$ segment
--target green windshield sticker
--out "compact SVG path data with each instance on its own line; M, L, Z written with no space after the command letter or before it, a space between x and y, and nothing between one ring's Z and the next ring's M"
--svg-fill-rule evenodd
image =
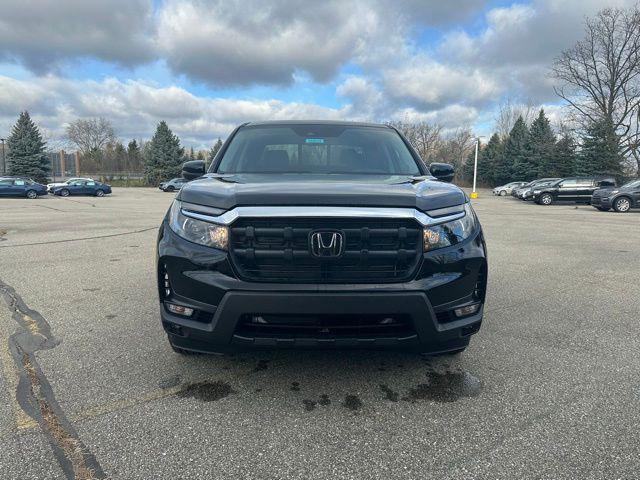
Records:
M305 141L305 143L318 144L324 144L324 139L322 138L306 138Z

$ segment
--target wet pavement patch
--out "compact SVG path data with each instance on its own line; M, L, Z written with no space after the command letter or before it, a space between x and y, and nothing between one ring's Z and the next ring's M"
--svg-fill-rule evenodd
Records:
M267 370L268 366L268 360L259 360L254 369L255 372Z
M107 319L112 319L116 318L117 315L113 314L109 314L104 317Z
M174 375L164 379L160 380L158 384L159 388L163 389L167 389L175 387L179 385L181 381L181 376L179 375Z
M216 401L226 397L235 392L228 383L221 381L212 381L214 382L204 381L186 385L183 389L176 393L177 396L181 398L194 398L206 402Z
M344 407L350 410L355 411L359 410L363 405L363 403L358 396L354 395L346 395L343 404Z
M331 404L331 401L327 394L322 394L320 397L319 404L323 406L327 406Z
M95 292L100 290L100 288L98 287L94 288L83 288L82 290L85 292Z
M313 400L308 399L304 399L302 402L306 411L312 411L316 408L317 404L317 402Z
M380 384L380 388L385 395L385 398L393 402L397 402L399 399L399 393L393 390L388 386L384 384Z
M300 391L300 384L297 382L292 382L290 389L290 390L295 391Z
M421 400L429 400L444 403L454 402L464 397L473 397L479 395L482 387L480 380L467 372L463 371L444 372L429 371L427 375L428 382L414 386L403 399L409 401L413 402Z

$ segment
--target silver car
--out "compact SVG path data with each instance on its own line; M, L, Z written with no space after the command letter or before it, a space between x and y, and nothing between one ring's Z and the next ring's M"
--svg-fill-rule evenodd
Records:
M513 189L518 188L527 184L527 182L520 181L512 182L507 184L493 188L493 194L496 195L503 196L510 195Z

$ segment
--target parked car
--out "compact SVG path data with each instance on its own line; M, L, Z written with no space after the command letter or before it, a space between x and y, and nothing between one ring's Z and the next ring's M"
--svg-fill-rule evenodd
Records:
M184 184L188 182L187 180L181 177L177 177L179 178L174 178L165 182L160 183L158 188L166 192L173 192L181 189Z
M487 282L486 246L480 224L466 193L445 181L453 177L453 166L433 163L428 168L401 133L392 126L360 123L287 121L243 124L232 133L206 175L204 161L185 162L182 174L191 181L183 186L160 225L157 248L157 276L161 323L175 352L185 354L191 351L212 353L254 348L389 348L433 354L460 352L466 348L472 335L480 330Z
M604 187L614 187L617 181L613 178L597 177L572 177L563 179L551 185L538 186L533 189L533 199L537 204L544 205L549 205L555 201L564 201L590 204L593 193L599 188Z
M29 178L21 177L0 177L0 196L14 196L25 197L30 199L34 199L41 195L47 195L47 189L45 185L35 182Z
M75 178L71 178L63 182L48 183L47 185L47 189L50 193L51 192L57 187L62 187L71 184L72 182L81 181L95 181L91 178L77 177Z
M524 200L531 200L533 196L533 190L537 187L551 185L562 179L558 178L543 178L541 179L535 180L517 189L515 189L513 195L517 198Z
M632 208L640 208L640 178L629 182L619 187L606 187L595 190L591 199L591 205L602 211L607 211L613 208L616 212L623 213L627 212Z
M496 195L503 196L510 195L513 189L521 187L527 184L527 182L520 181L512 182L507 184L493 188L493 194Z
M65 197L72 195L92 195L100 197L112 193L111 186L103 183L91 180L76 180L66 185L57 187L54 188L53 193L60 196Z

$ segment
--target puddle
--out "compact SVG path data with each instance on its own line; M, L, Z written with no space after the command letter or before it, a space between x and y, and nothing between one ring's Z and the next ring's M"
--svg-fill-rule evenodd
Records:
M297 382L292 382L290 389L291 391L295 391L296 392L300 391L300 384Z
M358 396L354 395L346 395L343 404L344 407L350 410L355 411L359 410L363 405L363 403Z
M411 389L403 400L414 402L421 400L429 400L444 403L454 402L464 397L473 397L479 395L482 387L480 380L467 372L462 371L446 372L443 373L434 371L427 372L427 383L417 385Z
M226 397L235 392L228 383L220 381L214 381L212 382L200 382L191 384L186 386L175 395L181 398L194 398L206 402L216 401Z
M331 401L327 394L322 394L320 397L319 404L323 406L327 406L331 404Z

